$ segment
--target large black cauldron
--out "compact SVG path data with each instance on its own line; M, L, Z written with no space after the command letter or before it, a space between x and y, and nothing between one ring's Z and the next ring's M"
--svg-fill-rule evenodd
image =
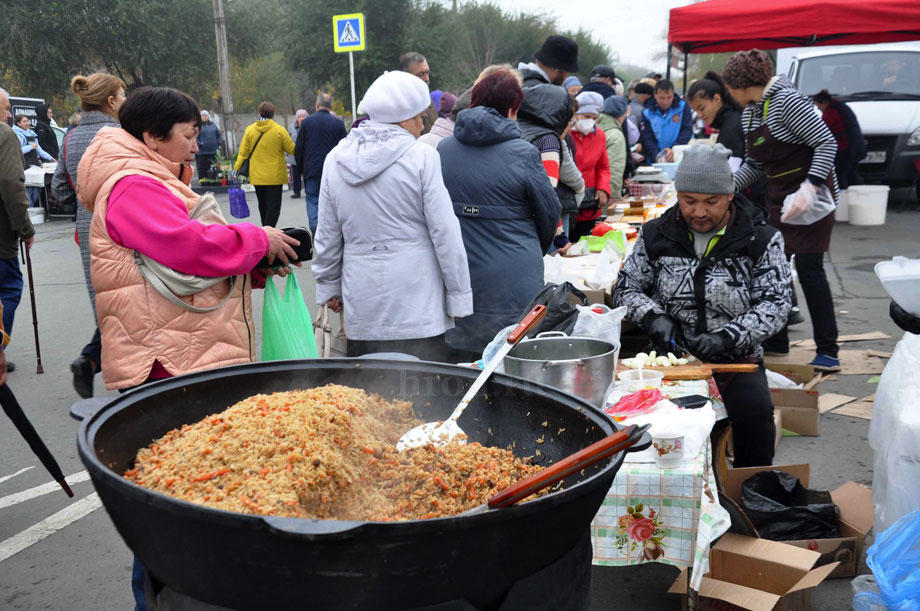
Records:
M587 530L623 459L622 452L565 481L562 489L530 503L477 515L397 523L323 521L246 515L195 505L145 489L125 480L120 474L131 467L137 451L173 428L197 421L251 395L337 383L376 392L384 397L410 399L424 420L445 419L476 376L478 371L444 364L343 359L262 363L224 368L157 382L123 395L83 422L78 435L79 453L114 524L132 550L157 580L197 600L242 610L287 609L402 609L465 599L479 609L497 605L513 582L554 562L572 549ZM512 447L518 456L541 455L535 460L550 464L614 432L615 425L584 401L554 389L504 375L495 375L458 423L473 440L500 447Z

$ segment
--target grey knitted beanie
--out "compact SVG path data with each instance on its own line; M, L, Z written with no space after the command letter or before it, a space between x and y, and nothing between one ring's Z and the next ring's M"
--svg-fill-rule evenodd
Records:
M702 144L693 144L690 149L684 152L676 173L675 182L675 187L678 192L716 194L729 194L734 192L734 186L733 177L729 163L731 151L720 144L713 146Z

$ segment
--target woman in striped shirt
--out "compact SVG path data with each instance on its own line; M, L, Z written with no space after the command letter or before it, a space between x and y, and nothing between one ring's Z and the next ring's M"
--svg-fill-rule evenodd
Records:
M757 49L735 54L725 66L722 76L731 96L743 106L742 125L745 132L746 150L745 161L735 176L735 190L745 189L762 176L767 176L766 204L770 224L779 229L783 235L787 255L795 255L796 268L812 321L817 353L811 364L818 370L839 371L837 331L833 301L823 266L823 254L828 251L834 219L833 213L809 225L786 224L780 220L784 199L802 189L818 189L825 184L837 198L836 179L833 169L837 146L832 134L815 111L811 101L782 76L774 76L770 60L764 52ZM789 352L788 332L784 330L764 344L768 352L784 354Z

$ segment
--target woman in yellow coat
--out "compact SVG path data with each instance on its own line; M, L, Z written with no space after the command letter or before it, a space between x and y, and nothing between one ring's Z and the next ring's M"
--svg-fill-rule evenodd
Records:
M246 128L234 168L238 171L245 160L250 158L249 181L255 188L262 226L276 226L280 213L282 193L282 185L288 182L287 166L284 153L294 155L294 143L286 129L274 121L275 107L271 102L264 101L258 106L260 119Z

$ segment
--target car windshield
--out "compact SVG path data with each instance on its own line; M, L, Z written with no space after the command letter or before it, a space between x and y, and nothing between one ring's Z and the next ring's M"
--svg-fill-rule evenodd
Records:
M801 61L797 82L798 89L811 97L825 88L834 96L856 96L867 93L878 98L895 98L899 97L914 98L920 95L920 52L898 51L869 52L838 54L808 58Z

